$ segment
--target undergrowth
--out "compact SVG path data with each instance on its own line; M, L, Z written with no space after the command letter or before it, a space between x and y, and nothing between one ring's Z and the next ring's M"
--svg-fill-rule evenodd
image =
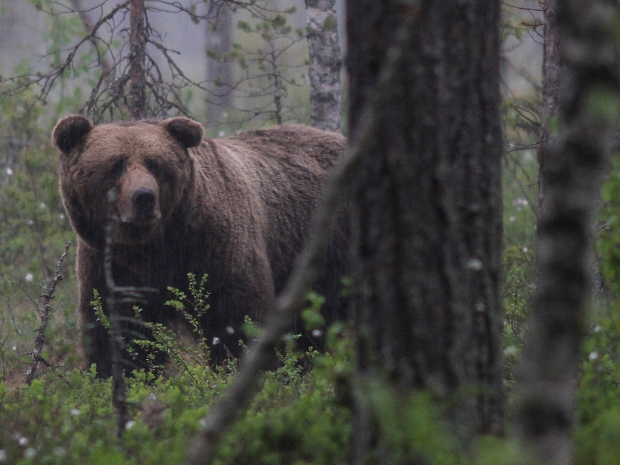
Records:
M224 370L206 370L194 365L182 375L172 378L154 378L141 371L128 380L128 399L131 403L132 420L127 423L122 443L116 438L114 413L110 401L111 381L97 379L94 368L89 371L74 370L64 375L53 369L27 387L10 390L0 383L0 462L26 464L168 464L183 463L190 442L202 425L202 419L229 383L232 374ZM271 372L266 375L260 390L247 413L224 437L216 464L271 464L286 463L331 464L346 463L350 411L334 402L334 391L328 379L313 372L301 373L287 372L288 384L283 384L279 373ZM189 373L195 382L188 382Z

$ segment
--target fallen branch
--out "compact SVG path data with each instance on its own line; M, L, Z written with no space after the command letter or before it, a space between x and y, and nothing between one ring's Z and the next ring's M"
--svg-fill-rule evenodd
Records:
M57 285L63 278L61 274L62 265L67 255L71 242L65 242L65 250L56 266L55 276L49 285L47 294L39 296L44 298L43 307L40 318L41 322L37 330L38 334L35 340L35 348L30 354L31 358L29 366L26 373L25 384L31 385L37 370L39 362L42 362L49 367L49 363L44 360L41 355L45 341L45 332L49 319L49 315L52 309L51 302Z

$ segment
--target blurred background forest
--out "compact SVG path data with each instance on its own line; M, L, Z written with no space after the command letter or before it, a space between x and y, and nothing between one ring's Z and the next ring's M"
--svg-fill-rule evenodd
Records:
M63 280L56 288L43 358L48 362L47 373L33 389L14 394L24 377L39 322L41 294L45 294L67 241L76 241L60 199L57 174L58 156L49 136L57 120L69 114L84 112L97 121L130 118L113 91L98 93L111 57L96 58L99 50L108 49L120 54L126 44L129 17L121 15L100 30L105 43L83 43L66 72L49 80L50 70L62 65L73 48L98 21L123 2L30 0L21 2L0 0L0 380L0 403L5 403L4 419L23 409L5 434L0 433L0 463L64 463L68 454L78 463L177 463L185 453L186 442L173 446L174 438L185 438L198 429L198 419L205 413L204 399L218 396L231 373L208 373L187 365L180 357L179 377L163 380L132 380L132 398L141 406L142 419L154 417L155 427L137 426L128 440L139 460L120 455L104 441L110 424L96 419L112 415L105 401L108 389L88 373L74 370L81 365L76 315L75 249L71 247L62 272ZM146 45L161 76L160 89L170 103L153 102L146 117L161 117L185 114L202 123L208 137L223 137L241 130L286 122L310 124L306 6L301 0L270 0L217 16L201 2L147 1L150 33L157 44ZM513 370L522 350L525 321L533 293L537 204L537 152L541 123L542 14L538 0L516 0L503 3L502 102L505 151L503 163L504 227L504 328L505 384L510 392L514 382ZM343 463L349 417L337 387L350 359L350 348L342 341L333 343L334 356L315 360L318 373L309 378L294 355L283 355L283 368L269 375L253 412L232 434L261 437L262 442L224 442L221 463ZM620 178L614 173L605 186L597 236L598 250L593 268L596 294L584 353L576 464L617 463L615 439L620 428L620 372L617 343L620 338L620 322L615 313L615 297L620 290L613 282L620 270L613 225L617 220ZM432 463L456 463L434 429L432 408L419 404L417 421L424 425L416 441ZM506 445L494 456L494 442L480 463L517 463ZM337 25L342 53L346 54L343 2L337 1ZM47 422L54 408L58 419L44 435L28 424L32 418ZM162 420L154 392L163 399L170 417ZM167 441L149 451L144 442L165 436ZM293 443L303 456L281 454ZM79 435L78 430L93 423L97 428ZM346 101L346 76L342 73L343 97ZM169 461L158 462L165 451ZM319 435L305 437L310 429Z

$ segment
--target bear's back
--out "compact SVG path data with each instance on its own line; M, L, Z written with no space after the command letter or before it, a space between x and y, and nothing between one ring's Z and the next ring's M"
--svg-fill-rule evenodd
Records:
M328 172L345 150L346 140L342 135L300 125L282 125L276 127L252 130L222 139L207 139L194 152L208 167L203 166L198 169L207 172L212 183L216 178L213 171L219 171L217 178L226 189L228 199L232 199L231 190L235 192L235 206L242 202L247 205L246 213L258 224L257 229L265 231L264 237L272 269L276 290L280 290L291 270L294 258L302 248L312 216L321 194Z

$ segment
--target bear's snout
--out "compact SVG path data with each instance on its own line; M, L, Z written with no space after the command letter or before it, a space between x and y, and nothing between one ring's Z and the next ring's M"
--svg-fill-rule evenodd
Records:
M139 189L133 193L132 197L132 201L134 208L136 212L136 217L141 218L152 218L154 215L154 208L156 205L156 195L154 191L150 189Z
M119 198L117 206L120 219L123 223L144 226L155 223L161 219L161 215L159 197L159 187L154 177L144 170L138 168L129 170L121 180Z

